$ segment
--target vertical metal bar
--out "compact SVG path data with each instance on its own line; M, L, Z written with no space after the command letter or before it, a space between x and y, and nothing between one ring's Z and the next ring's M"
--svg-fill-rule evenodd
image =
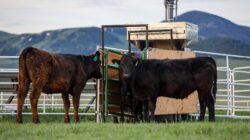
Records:
M108 76L108 50L106 50L105 53L105 116L108 116L108 79L109 81Z
M146 47L148 50L149 44L148 31L148 23L146 26Z
M96 82L96 86L97 84L96 89L96 123L99 123L100 121L100 88L99 90L100 86L100 82L99 78Z
M174 30L170 29L170 41L173 48L174 43L173 45L173 31Z
M102 26L101 34L102 38L101 40L103 41L101 41L102 47L102 118L105 122L105 117L104 112L105 106L104 102L105 103L104 93L105 89L105 85L104 87L105 84L104 81L105 76L104 73L105 75L104 68L104 60L105 62L104 58L105 52L104 47L105 43L104 40L105 42L104 37L104 28L106 27Z
M52 112L54 109L54 95L52 95Z
M128 31L128 52L130 55L131 51L131 47L130 40L131 42L130 37L130 31Z
M234 77L235 72L234 74L234 71L231 71L231 76L232 77L231 80L232 78L231 83L232 88L231 86L232 94L232 116L235 116L235 90L234 92L235 88Z
M44 99L43 97L43 113L47 112L46 111L46 104L45 106L46 102L46 97L47 96L43 95Z
M178 13L177 15L178 9L178 0L176 0L175 7L176 5L175 10L175 18L176 20Z
M1 106L3 103L3 92L1 92Z
M227 115L229 115L230 117L231 113L231 85L230 87L231 80L230 73L229 62L229 58L230 57L226 56L226 61L227 75L227 90L228 100L228 104Z

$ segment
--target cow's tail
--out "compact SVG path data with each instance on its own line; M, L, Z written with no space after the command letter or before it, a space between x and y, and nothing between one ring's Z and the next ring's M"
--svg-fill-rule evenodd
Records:
M26 94L28 93L24 93L29 89L26 88L29 88L29 84L30 80L28 73L26 61L26 57L29 52L33 49L32 47L28 47L24 49L20 55L19 60L19 68L18 83L19 83L18 85L18 96L22 96L20 95L19 94Z
M32 47L27 47L29 48L25 48L20 55L19 60L19 66L18 83L17 100L17 114L16 119L17 123L22 123L22 108L29 89L30 81L30 79L28 73L26 61L27 54L32 50Z
M214 73L213 77L214 77L213 85L212 94L213 92L214 101L216 101L216 97L217 87L217 68L216 61L213 59L212 58L213 63L213 67Z

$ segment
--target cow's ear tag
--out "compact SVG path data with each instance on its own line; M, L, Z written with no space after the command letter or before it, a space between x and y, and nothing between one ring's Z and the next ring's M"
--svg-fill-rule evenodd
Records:
M117 62L115 62L113 66L116 68L119 68L119 63Z
M95 56L93 59L94 62L97 62L98 60L98 56Z

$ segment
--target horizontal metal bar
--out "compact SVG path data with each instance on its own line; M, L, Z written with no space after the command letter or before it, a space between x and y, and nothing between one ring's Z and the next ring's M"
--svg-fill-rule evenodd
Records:
M250 66L246 66L244 67L238 67L233 69L233 70L246 69L250 69Z
M250 119L250 116L246 116L232 115L214 115L217 117L222 117L233 118L246 119ZM197 116L198 118L199 114L197 114L193 113L193 114L190 115L193 116ZM204 116L208 116L208 114L207 114Z
M57 97L61 97L61 93L47 94L43 93L42 95L41 93L41 97L45 96L48 97L54 97L52 96ZM88 96L93 97L91 96L95 96L96 93L94 92L90 93L92 92L85 93L87 92L82 92L81 95L81 97ZM3 91L3 95L6 96L16 96L16 94L10 93L12 92L8 93L4 93ZM29 93L28 94L29 96Z
M39 103L36 105L41 107L46 106L62 106L63 108L63 103L61 104L47 104ZM0 106L10 107L14 106L18 106L15 104L0 104ZM82 107L87 106L93 106L94 108L94 105L84 104L78 104ZM23 104L26 106L30 106L30 104Z
M246 93L250 92L250 88L249 90L234 90L235 93L245 93L248 92Z
M0 71L1 73L6 72L14 72L18 73L19 71L19 69L9 69L1 68Z
M128 50L116 48L109 47L105 47L105 49L118 51L127 52L128 52ZM133 53L133 52L136 53L134 52L138 53L141 53L141 51L130 51ZM105 52L104 51L104 53L105 53Z
M216 83L223 84L235 85L244 86L250 86L250 84L242 83L238 83L224 82L218 82Z
M250 82L250 79L244 79L242 80L234 80L234 82Z
M66 113L57 113L51 112L47 113L46 111L46 113L40 112L37 113L40 115L63 115ZM78 113L78 115L94 115L97 113ZM0 115L16 115L16 113L5 113L1 112ZM26 115L32 115L32 113L30 112L24 112L21 114ZM69 113L69 115L73 115L75 113Z
M213 55L222 56L229 57L242 58L250 59L250 56L246 56L236 55L228 54L218 53L210 52L198 51L194 51L192 52L203 54Z
M226 97L239 98L250 98L250 96L238 96L240 95L234 96L222 95L217 95L215 96Z
M161 29L159 30L148 30L148 33L153 32L170 32L171 34L172 29ZM145 30L131 30L133 31L128 31L128 35L130 33L143 33L143 34L147 31Z
M0 82L0 86L1 84L4 85L9 85L14 84L18 84L18 82ZM96 85L96 83L94 82L90 82L86 83L86 85ZM31 84L32 84L32 83L31 82Z
M245 103L250 102L250 100L236 100L233 102L240 103Z
M147 24L121 24L117 25L102 25L102 28L111 28L109 27L114 28L127 27L145 27L149 25Z
M223 82L228 81L228 79L218 79L217 82Z
M20 57L18 56L0 56L0 59L18 59Z
M18 85L18 82L0 82L0 85Z
M246 71L236 70L232 70L232 72L237 73L250 74L250 71Z

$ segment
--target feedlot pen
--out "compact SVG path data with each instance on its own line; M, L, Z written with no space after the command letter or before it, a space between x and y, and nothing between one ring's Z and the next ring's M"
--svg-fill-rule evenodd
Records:
M242 118L250 118L250 57L244 56L223 54L219 53L214 53L198 51L194 51L196 54L196 56L210 56L214 58L217 63L218 79L217 83L218 87L215 109L216 107L216 116L219 117ZM18 56L0 56L0 115L16 115L16 91L18 83L17 81L18 69ZM96 100L99 100L97 94L96 90L99 85L99 81L90 80L87 84L81 95L79 110L79 115L90 115L97 116L97 121L101 116L99 109ZM39 114L44 115L64 115L63 106L63 102L61 98L61 94L41 94L38 106L39 110ZM23 114L27 115L31 115L28 95L25 101ZM198 116L198 112L192 115Z

